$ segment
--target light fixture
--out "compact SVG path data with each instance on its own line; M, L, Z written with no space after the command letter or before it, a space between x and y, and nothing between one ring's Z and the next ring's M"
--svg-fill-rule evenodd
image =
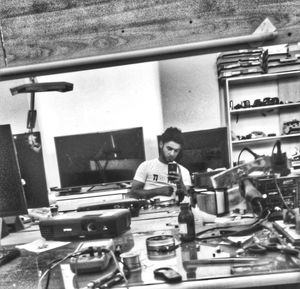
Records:
M27 128L32 132L35 126L37 113L34 107L35 99L35 93L40 92L45 92L54 91L63 92L72 91L73 89L73 85L72 83L64 82L53 82L35 83L33 78L32 80L33 82L34 83L24 84L10 89L10 90L13 96L14 95L22 93L31 93L30 108L28 112L27 119Z

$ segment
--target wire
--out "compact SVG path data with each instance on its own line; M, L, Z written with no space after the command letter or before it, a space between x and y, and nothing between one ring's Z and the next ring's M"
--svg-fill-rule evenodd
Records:
M278 184L278 182L276 178L274 178L274 182L277 189L277 190L282 202L286 209L290 209L289 208L286 202L283 197L281 190Z
M277 140L274 145L272 149L272 156L274 153L275 147L277 147L277 153L280 154L281 154L281 144L280 140Z
M66 260L72 257L76 258L76 262L77 264L78 257L83 254L90 253L92 249L94 252L94 248L90 247L89 248L82 251L78 251L78 249L83 245L81 244L75 251L69 254L62 258L56 260L52 262L50 266L42 275L39 279L38 284L38 289L42 289L42 282L45 277L47 277L46 286L45 284L45 289L47 289L49 285L51 270L52 270L57 266ZM124 263L120 260L117 260L117 259L113 251L109 249L102 249L100 250L104 253L108 253L112 256L112 260L113 259L117 269L114 273L112 277L118 272L121 275L125 282L126 288L129 289L128 279L130 274L130 268ZM119 265L119 262L122 263L127 272L127 277L126 275ZM75 275L77 279L77 265L76 263L75 270ZM78 280L76 280L76 285L75 283L76 288L79 288ZM95 284L95 285L100 282L94 281L90 282Z
M79 289L78 274L78 260L79 256L76 256L75 259L75 269L74 284L76 289Z
M248 147L244 147L240 152L238 156L237 164L239 165L240 163L240 158L241 154L245 151L247 151L254 156L255 159L259 158L261 156L255 153L250 149Z
M74 284L76 288L77 289L79 288L78 277L78 259L79 255L75 257L75 269ZM82 249L83 243L84 242L81 242L77 248L76 251L80 251L81 247Z
M124 271L122 270L121 269L119 265L119 262L116 257L113 251L112 250L108 250L110 253L114 261L117 268L120 272L122 276L124 279L126 288L129 289L129 285L128 280L125 275Z
M201 241L211 239L222 238L230 236L241 236L246 235L256 230L261 227L261 226L268 218L271 212L267 211L266 210L266 216L263 218L259 218L255 220L255 221L248 225L243 225L239 226L235 225L229 225L221 227L212 227L198 233L197 233L196 241ZM203 237L199 237L197 236L202 235L207 232L215 230L219 230L221 231L225 229L232 229L230 228L235 229L235 230L231 232L229 231L228 230L226 234L220 235L214 235ZM241 228L238 231L237 228Z
M107 286L113 286L112 285L112 283L108 285L110 282L118 282L124 279L125 283L127 289L129 289L128 280L130 274L130 270L127 265L122 262L122 261L118 260L115 254L112 250L108 249L102 249L100 250L104 253L110 254L115 264L116 269L109 274L109 275L103 278L103 277L100 278L96 280L89 281L88 285L84 288L94 289L95 288L107 288ZM127 272L127 276L124 272L124 270L121 270L120 265L119 267L119 262L122 263ZM116 279L118 280L114 279L119 277L121 277L121 279Z
M48 288L50 279L50 273L52 269L53 269L67 259L72 257L76 257L82 254L89 252L89 248L88 250L81 251L78 251L79 247L80 249L83 243L80 243L80 244L75 251L69 254L62 258L55 260L52 262L51 262L50 266L42 275L39 279L38 284L38 289L42 289L42 283L43 279L47 276L46 287L44 288Z
M55 263L53 264L43 273L38 282L38 289L42 289L42 282L45 277L49 274L51 270L55 268L56 266L60 264L67 259L74 256L74 252L70 254L69 254L63 258L59 259L58 261L54 261ZM49 284L49 280L46 285L48 286Z

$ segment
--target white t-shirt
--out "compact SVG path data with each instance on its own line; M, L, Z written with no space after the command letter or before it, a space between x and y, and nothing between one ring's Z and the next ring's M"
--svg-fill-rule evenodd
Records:
M174 187L174 191L173 195L169 197L165 196L159 196L155 197L158 198L162 201L175 200L176 184L172 183L168 180L168 165L158 160L158 159L149 160L145 161L139 165L135 174L134 180L145 183L144 188L146 190L153 189L161 187L168 185ZM180 168L181 173L183 182L185 186L191 186L191 180L190 175L188 170L181 165L177 164Z

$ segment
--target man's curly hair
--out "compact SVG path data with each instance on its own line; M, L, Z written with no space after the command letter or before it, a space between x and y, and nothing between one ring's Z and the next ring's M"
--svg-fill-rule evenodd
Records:
M164 143L171 141L173 141L183 146L183 136L181 130L175 127L170 127L165 130L165 131L161 136L161 141Z

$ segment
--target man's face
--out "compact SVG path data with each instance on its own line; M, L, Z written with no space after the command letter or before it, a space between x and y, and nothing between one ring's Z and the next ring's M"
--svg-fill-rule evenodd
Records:
M181 149L181 145L173 141L170 141L163 144L163 143L160 144L161 152L161 160L166 163L174 161L178 155Z

